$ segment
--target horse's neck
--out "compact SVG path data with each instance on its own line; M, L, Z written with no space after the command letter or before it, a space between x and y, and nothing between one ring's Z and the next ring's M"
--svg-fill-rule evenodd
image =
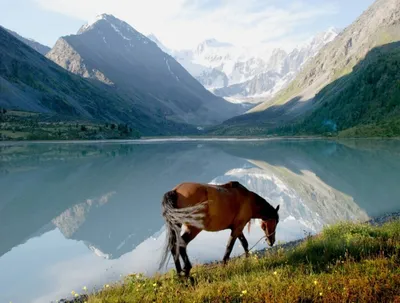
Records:
M253 214L252 215L252 219L264 219L268 216L269 210L269 209L273 207L269 205L268 202L260 201L255 200L254 202L253 200L252 210Z

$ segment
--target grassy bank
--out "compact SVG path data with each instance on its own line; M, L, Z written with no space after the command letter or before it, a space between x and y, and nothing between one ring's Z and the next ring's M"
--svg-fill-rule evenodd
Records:
M292 249L281 249L262 254L252 254L250 258L233 259L227 266L195 266L192 272L194 284L179 280L175 276L173 270L168 274L148 279L134 275L127 277L124 282L114 285L107 285L100 291L82 299L88 303L109 302L267 302L400 302L400 220L379 227L363 224L342 224L324 229L322 233L305 241Z
M140 138L140 134L136 130L125 124L109 123L103 123L91 121L64 119L43 114L19 111L5 111L0 108L0 141L41 140L88 140L111 139L135 139Z

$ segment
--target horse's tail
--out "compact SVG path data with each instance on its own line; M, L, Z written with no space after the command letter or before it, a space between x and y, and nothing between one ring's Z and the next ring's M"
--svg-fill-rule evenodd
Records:
M165 265L167 258L168 254L172 249L176 249L176 255L180 256L179 255L181 225L184 224L200 228L203 228L203 224L202 220L205 214L200 211L204 209L206 202L201 203L194 206L178 209L177 204L178 195L176 191L172 190L164 194L162 204L162 214L166 222L166 241L163 254L160 262L159 269L160 269Z

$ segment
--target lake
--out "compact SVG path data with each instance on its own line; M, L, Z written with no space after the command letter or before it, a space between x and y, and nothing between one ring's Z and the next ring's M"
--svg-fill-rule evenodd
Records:
M165 235L161 207L162 195L180 182L191 181L217 184L236 180L265 198L274 206L280 204L280 220L276 235L277 241L285 242L302 238L305 234L319 232L324 226L340 221L362 221L400 208L400 140L348 140L339 142L324 140L186 140L173 141L154 140L150 141L86 143L23 143L0 144L0 302L26 303L31 302L50 302L68 296L72 290L81 293L83 285L91 289L120 279L121 275L135 273L154 274L157 270ZM222 259L229 233L223 231L216 233L202 232L188 247L189 256L193 264ZM244 231L251 247L263 235L259 226L253 225L250 233ZM232 255L242 254L243 250L237 241ZM256 249L266 248L266 243L260 241ZM174 268L170 259L169 268Z

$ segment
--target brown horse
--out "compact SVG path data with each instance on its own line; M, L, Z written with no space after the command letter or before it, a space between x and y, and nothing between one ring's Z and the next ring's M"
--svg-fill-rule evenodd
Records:
M243 233L244 226L252 219L262 219L261 227L265 233L269 246L273 245L275 241L275 232L279 219L278 211L279 205L275 208L264 199L255 193L250 191L238 182L231 182L221 185L216 185L193 183L184 183L180 184L170 191L164 194L162 205L162 214L166 222L167 232L166 246L160 264L160 270L165 263L169 252L172 254L178 275L182 272L179 256L184 260L184 273L188 277L192 266L187 255L186 246L203 230L213 232L230 229L231 233L223 259L224 264L228 261L236 239L239 238L247 257L248 253L248 243Z

